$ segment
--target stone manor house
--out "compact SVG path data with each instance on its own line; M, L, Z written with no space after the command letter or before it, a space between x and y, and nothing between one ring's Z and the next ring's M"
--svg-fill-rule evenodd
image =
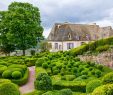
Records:
M48 43L50 43L52 47L50 51L53 52L61 51L65 51L70 49L75 48L83 44L84 43L88 43L88 42L97 40L110 37L113 36L113 30L111 26L103 27L98 26L100 25L96 25L96 23L90 24L80 24L64 23L55 23L47 39L48 41Z

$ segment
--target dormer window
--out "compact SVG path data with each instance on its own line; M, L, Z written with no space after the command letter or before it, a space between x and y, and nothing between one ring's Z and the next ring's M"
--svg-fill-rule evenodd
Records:
M86 39L89 40L90 40L90 35L88 34L86 34Z
M71 34L69 32L68 37L70 41L71 39Z
M80 40L80 36L75 36L76 38L76 40Z

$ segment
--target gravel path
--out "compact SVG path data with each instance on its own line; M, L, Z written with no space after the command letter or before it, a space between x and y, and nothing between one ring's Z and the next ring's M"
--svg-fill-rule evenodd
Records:
M33 67L29 67L29 75L30 73L28 83L24 85L19 88L21 93L21 94L25 94L33 91L34 90L34 86L35 76L35 66L31 66Z

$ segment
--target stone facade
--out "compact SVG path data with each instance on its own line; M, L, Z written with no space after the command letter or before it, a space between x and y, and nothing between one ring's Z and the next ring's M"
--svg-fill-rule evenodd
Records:
M61 50L63 51L68 50L72 49L70 48L75 48L83 44L84 43L90 43L88 42L97 40L101 39L106 38L113 36L113 28L112 30L111 26L105 27L101 27L98 25L95 24L97 23L91 24L79 24L63 23L56 23L53 27L48 37L48 44L49 42L52 46L51 50L49 51L54 52Z

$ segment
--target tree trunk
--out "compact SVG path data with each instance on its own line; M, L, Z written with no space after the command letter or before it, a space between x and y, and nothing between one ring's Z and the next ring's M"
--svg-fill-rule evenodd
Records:
M25 50L23 48L23 56L25 56Z

